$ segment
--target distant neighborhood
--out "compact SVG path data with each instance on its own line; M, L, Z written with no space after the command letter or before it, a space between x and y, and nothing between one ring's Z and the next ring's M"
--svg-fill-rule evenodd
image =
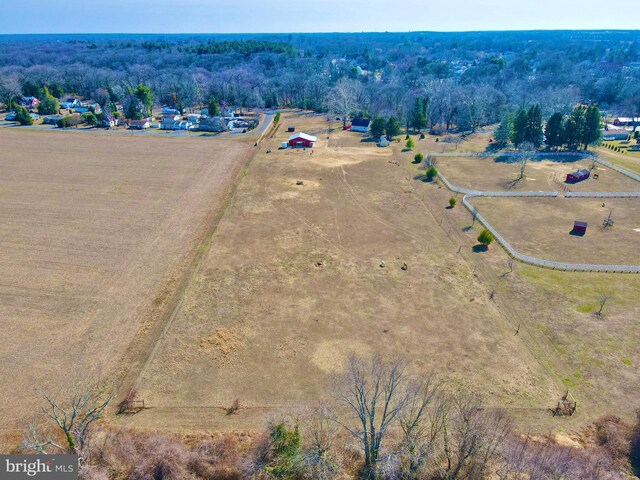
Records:
M100 102L90 99L84 99L77 96L66 96L60 101L51 95L45 87L42 94L46 98L45 102L34 96L24 96L17 99L9 110L4 117L5 121L18 123L22 125L49 125L60 128L84 127L110 129L115 128L137 130L155 129L169 131L197 131L206 132L249 131L257 126L258 120L254 114L240 116L233 108L225 105L219 107L214 99L207 107L185 110L177 107L164 105L154 110L149 104L146 108L103 101L104 109ZM216 110L210 114L212 107Z

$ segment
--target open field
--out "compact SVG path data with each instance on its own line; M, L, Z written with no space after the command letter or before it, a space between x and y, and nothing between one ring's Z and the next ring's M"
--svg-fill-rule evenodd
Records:
M519 176L520 164L515 157L499 157L437 157L437 166L451 183L459 187L484 191L562 191L566 189L570 191L637 191L640 187L638 182L602 165L597 165L593 172L598 174L598 179L591 177L584 181L573 184L565 183L566 175L580 168L590 169L592 163L590 159L577 159L571 156L563 157L539 157L528 161L525 172L525 178L513 186L509 183Z
M215 233L201 269L186 291L183 305L139 381L139 394L153 408L120 420L124 424L179 429L253 429L274 413L286 413L314 403L326 394L328 375L340 367L349 353L405 354L418 371L437 371L453 386L461 386L484 395L490 405L508 407L525 430L542 432L576 428L613 409L627 418L635 409L627 382L636 374L618 356L634 364L640 361L637 345L626 341L639 307L630 299L640 291L640 277L611 275L570 277L593 286L588 293L573 291L566 277L559 280L568 286L553 290L553 273L516 265L512 274L504 275L508 258L498 246L481 255L471 251L480 227L463 230L471 221L463 208L445 209L451 193L440 186L413 180L420 168L410 162L415 152L401 152L401 144L381 150L357 134L341 131L337 122L327 125L323 118L284 115L279 131L261 147ZM615 287L622 297L613 301L607 322L621 326L617 333L577 308L601 290ZM277 151L288 124L320 137L315 150ZM580 400L580 413L570 419L553 420L547 411L569 385ZM602 333L612 342L607 358L588 364L583 354L597 342ZM579 353L559 346L582 334L575 322L587 323L590 337L579 339ZM238 415L226 416L224 410L237 398L243 407ZM416 148L428 150L430 144L424 140ZM615 369L602 369L611 362Z
M640 265L640 199L545 198L498 198L479 197L471 199L472 203L487 220L518 252L539 258L561 262L578 263L633 265ZM589 224L586 235L582 237L569 234L573 227L574 220L585 221ZM614 227L603 229L603 220L608 217L611 208Z
M197 246L212 224L230 185L252 148L245 144L207 139L151 139L5 128L0 131L0 207L2 219L0 226L0 314L2 329L0 339L0 429L20 427L40 403L36 390L56 391L89 373L109 377L133 343L152 330L192 259Z
M615 152L605 148L598 147L595 152L603 159L637 174L640 174L640 152L629 152L625 153Z

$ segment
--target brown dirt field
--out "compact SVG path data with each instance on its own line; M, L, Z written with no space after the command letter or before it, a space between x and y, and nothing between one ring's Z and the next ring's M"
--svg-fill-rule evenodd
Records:
M502 161L496 161L498 157L438 157L437 166L451 183L459 187L487 191L603 191L636 191L640 188L640 184L634 180L602 165L597 165L594 171L600 177L596 180L592 177L584 181L573 184L564 183L567 174L581 168L589 169L592 162L587 159L575 161L553 161L553 157L550 159L529 161L526 168L525 178L513 187L509 189L509 182L518 177L520 167L517 162L509 163Z
M640 199L625 199L555 198L493 198L480 197L469 200L499 233L520 253L558 262L612 264L640 265ZM586 221L589 225L586 234L582 237L570 235L574 220ZM611 208L614 226L605 230L602 226L603 221L609 214Z
M233 429L259 427L269 415L312 404L326 393L328 373L340 368L349 353L381 352L409 356L418 371L435 369L451 382L486 394L492 404L535 410L540 416L564 388L560 377L550 373L531 352L528 335L516 336L511 309L501 313L501 305L488 299L491 287L475 272L477 256L471 252L471 241L456 227L468 217L460 208L453 212L445 210L447 191L414 180L408 154L360 142L361 136L334 128L327 143L324 119L293 116L282 122L321 136L312 156L310 150L275 150L287 135L282 129L260 149L273 148L273 154L257 154L212 239L211 248L198 275L186 291L182 307L140 383L140 395L153 408L119 421L132 425L177 428ZM244 408L239 415L226 416L224 411L237 397ZM225 355L215 344L227 345L221 331L231 339L232 346ZM407 271L400 270L403 260L410 266ZM460 245L466 245L463 254L456 253Z
M41 403L36 390L59 391L88 372L106 377L115 371L132 341L151 331L169 300L220 207L232 181L252 149L240 142L175 138L162 139L6 128L0 131L0 208L2 219L0 226L0 316L3 326L0 341L0 430L20 427Z

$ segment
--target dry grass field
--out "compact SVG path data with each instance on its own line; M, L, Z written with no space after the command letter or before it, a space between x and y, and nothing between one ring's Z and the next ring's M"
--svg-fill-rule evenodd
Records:
M638 182L602 165L597 165L593 172L598 174L598 179L591 177L587 180L574 184L565 184L566 174L573 172L580 168L589 169L592 163L589 159L576 160L571 157L559 157L540 158L529 161L526 167L524 179L512 186L510 182L519 176L520 164L512 157L438 157L437 166L451 183L459 187L487 191L562 191L566 188L570 191L637 191L640 186Z
M633 276L556 275L560 274L518 265L506 276L507 255L496 245L483 254L471 251L480 227L464 231L471 221L464 208L446 209L451 192L440 186L415 180L420 168L410 162L415 152L402 152L400 142L383 150L354 133L341 131L338 121L327 124L322 117L283 116L280 130L261 147L217 229L200 270L186 290L184 303L140 378L139 394L152 408L120 420L123 424L181 429L253 429L273 414L293 412L326 396L328 374L340 368L348 354L375 352L407 356L417 371L436 371L453 387L458 386L483 394L490 405L507 407L525 430L542 432L574 429L611 410L629 417L636 406L626 385L635 375L633 365L640 361L637 344L628 340L639 308L631 299L640 292L640 278ZM288 124L319 137L315 150L278 150ZM569 385L580 400L580 413L570 419L552 419L548 410ZM615 291L606 323L585 312L601 290ZM417 143L417 151L428 151L436 145L431 137ZM602 359L594 348L605 336L610 343ZM224 412L238 398L242 407L239 414L230 416ZM573 280L589 285L589 292L571 287ZM458 147L474 150L478 138ZM610 332L610 324L619 325L620 331Z
M0 214L0 326L0 429L20 428L42 402L36 390L57 391L90 372L107 378L117 369L126 352L153 327L188 266L201 239L211 227L229 186L252 148L239 142L222 142L211 139L159 139L12 128L0 129Z
M471 199L472 203L515 249L521 253L559 262L640 265L640 199L542 198L489 198L483 197ZM589 224L586 235L582 237L569 234L573 227L574 220L585 221ZM610 208L614 226L606 229L603 228L603 220L609 216Z

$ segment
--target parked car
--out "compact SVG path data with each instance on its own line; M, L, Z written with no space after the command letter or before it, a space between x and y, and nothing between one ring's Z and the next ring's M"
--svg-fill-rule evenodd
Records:
M38 120L40 117L40 115L36 113L30 113L29 116L34 120Z
M8 121L14 121L16 118L16 113L14 112L10 112L5 116L5 120Z

